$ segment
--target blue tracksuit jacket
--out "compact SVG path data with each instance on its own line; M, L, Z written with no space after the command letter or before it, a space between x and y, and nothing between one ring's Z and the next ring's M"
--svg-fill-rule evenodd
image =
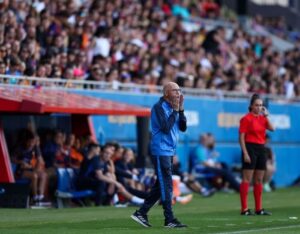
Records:
M151 154L155 156L171 156L175 155L176 151L176 147L179 135L179 130L184 132L187 128L187 124L186 118L182 110L178 112L172 109L171 105L162 97L161 97L159 101L154 105L151 111L151 125L152 129L151 146Z

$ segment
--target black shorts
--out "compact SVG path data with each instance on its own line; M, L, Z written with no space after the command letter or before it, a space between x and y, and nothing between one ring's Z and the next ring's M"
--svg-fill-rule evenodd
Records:
M246 148L248 153L251 160L251 163L248 163L244 162L243 153L242 156L242 169L246 169L253 170L257 169L258 170L266 170L266 161L265 146L261 144L250 143L246 143Z

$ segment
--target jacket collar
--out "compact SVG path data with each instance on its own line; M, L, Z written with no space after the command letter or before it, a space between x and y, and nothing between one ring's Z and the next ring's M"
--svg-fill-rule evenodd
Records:
M171 104L162 96L162 98L161 96L159 102L161 103L165 102L168 106L168 107L172 108Z

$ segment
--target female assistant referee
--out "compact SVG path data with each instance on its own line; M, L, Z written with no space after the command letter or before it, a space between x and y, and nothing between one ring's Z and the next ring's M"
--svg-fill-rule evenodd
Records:
M266 158L264 145L266 140L266 130L275 131L274 127L268 118L269 114L268 110L263 106L263 102L258 94L254 94L251 98L250 102L249 111L240 121L239 134L239 141L242 152L242 182L240 186L241 215L254 215L254 214L248 207L248 195L249 185L253 178L253 182L255 205L255 214L258 215L271 215L271 213L263 209L262 206L263 179L266 168Z

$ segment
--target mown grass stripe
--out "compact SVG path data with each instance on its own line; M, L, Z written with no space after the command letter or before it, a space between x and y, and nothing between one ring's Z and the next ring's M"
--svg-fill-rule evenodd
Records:
M300 227L300 225L291 225L289 226L284 226L274 227L262 228L247 230L236 231L230 232L225 232L215 233L218 234L231 234L248 233L257 232L259 233L261 231L267 231L278 230L287 229L296 228Z

